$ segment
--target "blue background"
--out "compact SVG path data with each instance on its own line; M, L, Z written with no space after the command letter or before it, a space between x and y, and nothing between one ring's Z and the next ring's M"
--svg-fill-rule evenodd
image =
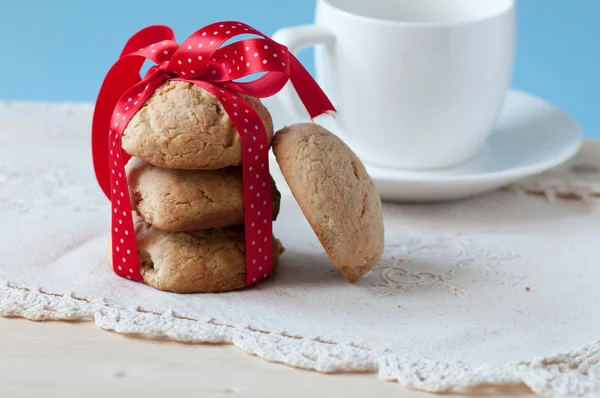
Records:
M220 20L238 20L246 22L269 35L284 26L309 23L313 20L314 0L177 0L171 1L149 0L106 0L102 1L80 0L24 0L12 1L2 0L0 11L0 50L2 54L0 89L0 98L48 101L93 101L105 74L118 55L127 38L141 28L151 24L166 24L173 27L180 41L206 24ZM518 0L518 50L512 86L541 96L565 109L579 121L587 137L600 137L600 98L597 94L600 90L600 0ZM300 55L301 61L312 71L312 52L306 51Z

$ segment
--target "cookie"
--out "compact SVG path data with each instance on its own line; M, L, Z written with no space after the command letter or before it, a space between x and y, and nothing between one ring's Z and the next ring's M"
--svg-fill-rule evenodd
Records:
M133 207L149 224L166 231L183 231L224 227L244 224L244 212L242 170L236 166L217 170L174 170L155 166L138 158L132 158L127 166L129 183ZM272 212L274 220L278 217L281 196L273 180L271 180L273 205Z
M382 255L384 247L384 230L381 201L373 182L362 163L344 142L321 126L309 122L286 127L275 134L273 149L282 173L291 191L330 259L350 282L356 281L375 266Z
M246 277L244 229L239 227L182 232L167 232L148 225L136 214L134 220L136 232L138 256L142 276L145 283L159 290L177 293L196 293L229 291L245 287ZM277 267L279 255L284 251L278 239L273 238L273 268ZM112 254L109 238L108 253L108 262L112 267Z
M198 170L210 170L241 165L241 142L238 132L216 97L204 89L191 83L175 81L169 81L157 89L130 121L123 134L122 147L129 154L143 159L154 165L168 168ZM270 144L273 133L273 123L270 115L259 99L240 94L257 112L265 126Z

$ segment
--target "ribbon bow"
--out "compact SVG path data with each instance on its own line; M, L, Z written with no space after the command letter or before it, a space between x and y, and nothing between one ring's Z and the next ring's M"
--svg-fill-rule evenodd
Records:
M269 146L265 128L258 114L239 94L263 98L274 95L290 80L312 118L335 109L315 81L289 50L248 25L238 22L226 21L208 25L193 34L180 45L176 43L172 29L166 26L149 26L129 38L119 59L108 72L97 98L92 127L92 145L94 168L99 185L111 202L112 224L111 228L113 269L120 276L143 282L140 270L125 165L131 157L121 149L122 134L130 120L157 88L169 80L189 82L198 85L217 97L241 136L245 218L247 286L271 274L272 264L272 206L268 154ZM139 74L145 59L155 62L142 80ZM223 46L226 41L243 34L250 34L258 37L239 41ZM258 73L265 73L256 80L242 82L236 80Z

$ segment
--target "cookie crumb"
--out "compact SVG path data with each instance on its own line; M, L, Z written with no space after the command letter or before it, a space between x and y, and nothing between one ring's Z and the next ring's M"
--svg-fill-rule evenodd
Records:
M531 288L529 287L525 287L525 289L527 292L531 291Z
M401 308L401 306L399 305L397 305L397 308Z

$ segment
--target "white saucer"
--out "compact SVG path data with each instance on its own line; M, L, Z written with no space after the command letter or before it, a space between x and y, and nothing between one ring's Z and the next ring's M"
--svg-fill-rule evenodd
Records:
M583 137L578 124L565 112L541 99L526 93L511 90L507 95L505 105L493 133L478 154L466 163L449 168L427 171L412 171L391 169L365 164L383 200L404 201L441 201L461 199L473 196L508 185L526 177L546 171L570 159L580 148ZM281 106L275 98L265 99L265 104L271 111L276 128L303 121L293 119ZM343 139L343 135L328 118L320 117L318 122Z

